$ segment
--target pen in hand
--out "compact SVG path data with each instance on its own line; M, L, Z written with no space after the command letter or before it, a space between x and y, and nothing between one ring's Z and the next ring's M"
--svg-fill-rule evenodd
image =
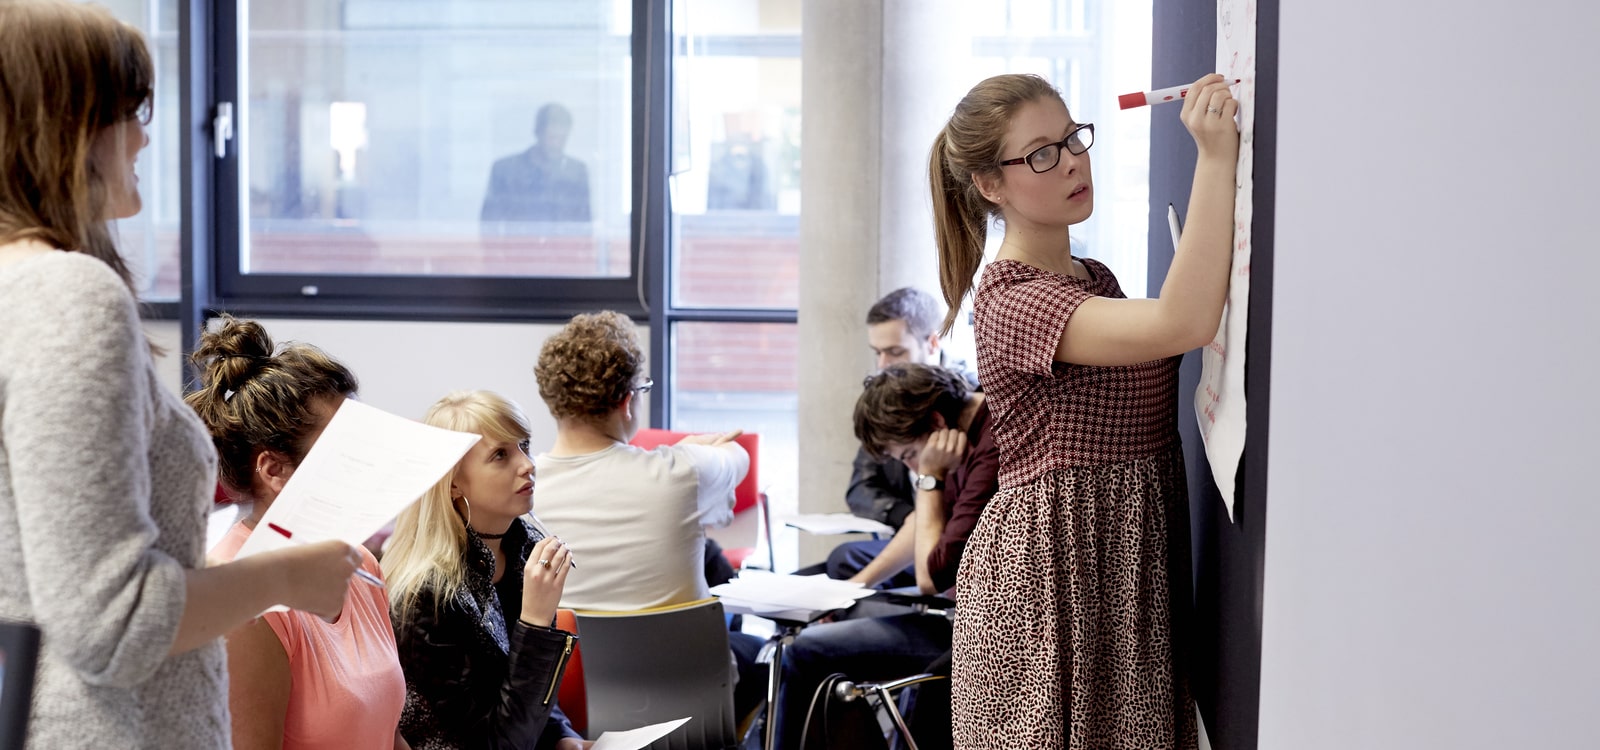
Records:
M553 536L544 526L540 520L530 511L523 515L533 528L535 532L539 534L541 539ZM570 568L575 570L576 564L574 560L569 559Z
M384 582L373 574L361 568L357 568L354 572L355 575L368 584L379 588L385 588ZM272 530L278 533L287 539L293 539L292 532L274 523L268 522L266 525Z

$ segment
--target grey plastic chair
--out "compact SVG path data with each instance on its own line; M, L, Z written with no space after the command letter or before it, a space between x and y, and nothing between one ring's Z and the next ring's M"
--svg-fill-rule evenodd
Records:
M30 624L14 622L0 622L0 748L21 748L26 738L40 637L40 631Z
M738 747L733 699L733 666L722 603L713 598L681 605L622 613L578 611L576 617L582 644L584 677L587 696L588 734L592 739L605 731L632 729L690 716L690 721L648 747L652 750L722 750Z

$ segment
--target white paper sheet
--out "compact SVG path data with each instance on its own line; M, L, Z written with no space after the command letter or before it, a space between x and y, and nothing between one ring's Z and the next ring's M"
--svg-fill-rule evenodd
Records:
M782 611L828 611L850 607L858 600L872 595L875 591L859 584L817 576L797 576L745 569L734 580L711 588L711 593L724 598L725 610L733 602L754 613L774 613Z
M639 750L646 747L656 740L664 737L688 721L691 717L680 719L647 726L627 731L612 731L602 733L590 750Z
M1228 299L1216 338L1202 350L1202 377L1194 401L1201 434L1216 485L1232 520L1235 494L1235 479L1246 436L1246 413L1244 373L1250 282L1251 228L1253 209L1253 141L1256 71L1256 0L1218 0L1216 69L1230 79L1242 79L1234 91L1239 104L1240 145L1236 181L1234 243Z
M805 514L782 517L781 522L788 526L814 534L823 535L854 533L873 533L892 536L895 532L894 528L883 523L859 517L849 513L834 513L832 514Z
M448 472L481 437L474 434L449 431L406 419L351 399L346 399L272 504L259 525L239 551L237 558L303 543L339 539L351 544L362 544ZM293 539L267 532L271 524L290 531Z

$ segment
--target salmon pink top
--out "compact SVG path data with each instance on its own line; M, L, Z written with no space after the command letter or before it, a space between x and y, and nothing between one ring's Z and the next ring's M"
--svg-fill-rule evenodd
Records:
M331 624L310 613L298 611L272 612L262 615L280 641L288 657L292 683L284 730L283 750L391 750L405 699L405 679L399 662L385 590L352 575L343 613ZM230 562L252 532L242 522L235 524L211 552L213 559ZM371 553L362 548L363 569L381 578L381 568Z

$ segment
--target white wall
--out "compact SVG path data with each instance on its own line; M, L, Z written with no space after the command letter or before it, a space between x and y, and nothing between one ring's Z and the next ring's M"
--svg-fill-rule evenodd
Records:
M1600 746L1593 720L1600 661L1600 490L1591 471L1600 448L1600 381L1596 366L1600 313L1593 287L1600 271L1594 227L1600 105L1593 96L1593 32L1600 27L1600 6L1572 1L1511 5L1481 0L1441 3L1350 0L1340 3L1282 3L1272 382L1260 748L1543 748Z

